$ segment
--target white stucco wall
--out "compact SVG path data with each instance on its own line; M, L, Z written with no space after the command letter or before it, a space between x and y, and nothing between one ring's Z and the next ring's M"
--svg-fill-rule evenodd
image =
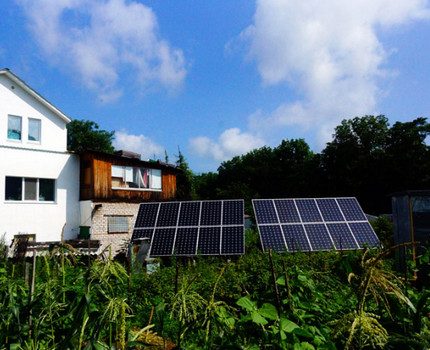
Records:
M7 148L0 146L0 235L4 234L8 244L14 236L19 233L36 234L36 241L60 241L62 228L66 223L64 239L76 238L79 230L80 219L79 196L79 160L77 156L65 153L50 153L46 152ZM21 201L15 202L5 200L5 176L11 176L56 179L55 203Z
M0 145L36 149L66 152L67 148L67 135L66 122L60 118L38 101L14 83L4 75L0 75ZM8 115L13 115L22 117L22 140L20 141L7 139L7 131ZM41 140L39 144L28 140L28 118L41 119Z
M59 241L65 223L64 239L76 238L79 230L80 217L79 198L79 161L78 156L67 153L67 138L66 119L55 113L22 88L6 75L2 74L0 78L0 236L4 235L8 244L18 233L36 234L36 241ZM14 202L5 200L5 176L55 179L55 202L19 201ZM7 140L8 115L20 116L22 120L22 140ZM41 119L41 137L40 142L28 141L28 122L29 118Z

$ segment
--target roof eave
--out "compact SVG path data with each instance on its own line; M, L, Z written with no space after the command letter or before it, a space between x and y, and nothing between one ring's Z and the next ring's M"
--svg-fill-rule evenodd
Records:
M72 120L38 93L17 76L8 69L0 69L0 75L4 75L12 81L19 86L31 96L41 103L52 112L65 122L68 123Z

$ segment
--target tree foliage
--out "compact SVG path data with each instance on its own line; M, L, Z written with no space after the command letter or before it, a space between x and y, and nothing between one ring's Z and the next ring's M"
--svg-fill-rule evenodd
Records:
M115 133L100 129L98 124L92 121L84 120L72 120L67 126L67 142L68 150L79 153L88 150L99 151L113 154L114 150L112 143Z
M193 174L184 156L178 147L178 153L177 158L176 165L179 170L179 172L176 177L177 185L177 193L176 197L181 200L189 200L193 198Z
M389 195L396 191L428 188L430 184L430 150L425 141L430 132L430 125L425 118L418 118L408 122L397 122L391 126L384 115L375 116L368 115L342 121L336 128L332 139L320 153L313 153L304 139L283 140L276 148L263 147L221 163L217 173L203 174L195 178L197 195L203 198L243 198L247 200L254 198L337 196L357 196L367 212L378 214L389 212L391 207Z

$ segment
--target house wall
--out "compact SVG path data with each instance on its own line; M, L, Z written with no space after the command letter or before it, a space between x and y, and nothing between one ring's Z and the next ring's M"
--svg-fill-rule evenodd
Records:
M113 256L126 247L131 238L139 207L139 203L124 203L126 202L119 203L93 202L93 207L96 208L93 213L93 217L91 229L91 239L96 240L100 240L102 250L110 246ZM128 216L128 233L114 233L112 234L108 233L108 216Z
M134 202L151 201L161 201L174 199L176 196L176 173L168 168L162 168L162 191L148 190L124 190L112 189L112 161L108 155L104 156L91 154L83 154L81 157L81 181L80 200L108 201L130 201ZM115 165L126 165L133 166L133 162L136 163L136 160L125 159L122 163L116 160Z
M60 152L67 152L67 135L66 122L59 117L22 89L10 80L5 75L0 75L0 145L21 148L25 148L39 150L46 150ZM7 133L8 115L13 115L22 117L22 140L7 140ZM28 141L28 118L41 119L41 142Z
M65 153L52 153L14 148L5 148L0 146L0 158L2 162L0 169L0 235L4 234L8 244L14 236L19 233L36 234L36 241L60 241L64 224L64 239L77 238L80 217L79 202L79 161L77 156ZM56 179L56 194L54 203L34 202L21 201L15 202L5 200L5 176L11 176Z
M79 161L77 156L67 153L67 137L66 120L49 109L2 73L0 77L0 229L0 235L4 235L8 244L15 235L21 233L36 234L36 241L59 241L64 226L64 239L75 238L78 232L79 222ZM54 203L31 201L5 201L5 180L6 176L55 179L56 190ZM22 123L22 140L11 140L7 139L8 115L20 116ZM28 141L28 122L29 118L41 119L41 136L40 142Z

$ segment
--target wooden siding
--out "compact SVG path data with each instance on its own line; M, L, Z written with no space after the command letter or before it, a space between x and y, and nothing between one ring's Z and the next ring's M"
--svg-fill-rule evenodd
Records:
M176 169L166 166L146 164L135 159L122 158L98 153L85 153L81 155L80 186L80 200L109 201L127 201L131 202L152 201L163 201L175 199L176 195ZM162 191L116 189L112 189L112 165L127 166L137 166L160 169L162 173Z

